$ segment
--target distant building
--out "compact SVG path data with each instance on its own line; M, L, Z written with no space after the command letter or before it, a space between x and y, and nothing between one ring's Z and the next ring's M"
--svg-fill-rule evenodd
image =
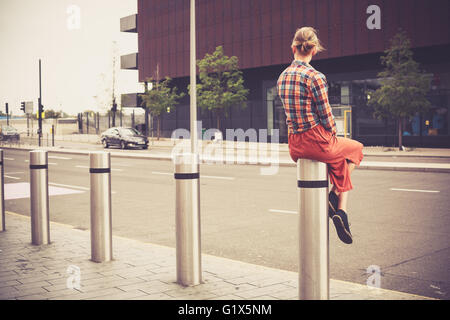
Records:
M284 111L275 89L276 81L279 75L292 61L291 42L296 29L303 26L312 26L318 29L319 37L327 50L316 56L311 64L326 75L329 83L329 94L340 133L351 132L352 137L368 145L394 145L396 141L395 121L382 121L374 119L367 107L366 90L379 86L376 76L381 69L380 57L389 45L389 41L400 28L406 31L411 40L415 58L432 78L432 89L428 95L433 107L427 115L415 117L406 123L404 142L405 146L450 147L449 131L450 113L450 2L446 0L398 0L394 1L380 0L369 1L351 0L197 0L196 16L197 38L197 59L203 58L205 54L213 52L217 46L222 45L228 56L237 56L244 75L246 87L250 89L248 108L244 110L233 109L229 118L222 119L223 130L229 128L279 129L281 141L287 142L287 134ZM125 32L137 32L139 53L132 53L122 57L122 69L138 70L140 83L148 77L155 78L157 68L160 79L169 75L181 90L186 90L189 80L189 0L138 0L138 13L121 19L121 30ZM162 127L164 136L169 136L175 128L189 128L189 100L187 96L182 104L174 111L163 116ZM214 127L215 121L210 113L198 112L204 128ZM132 106L137 104L137 96L132 94L124 96L125 105Z

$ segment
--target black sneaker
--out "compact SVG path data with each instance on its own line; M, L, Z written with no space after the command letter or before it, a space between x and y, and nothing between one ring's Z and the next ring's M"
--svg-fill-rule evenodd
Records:
M343 210L339 209L338 209L332 219L336 229L337 233L338 236L341 241L347 244L351 244L352 242L352 237L349 226L347 215Z
M335 192L331 191L329 194L329 217L332 219L338 209L338 203L339 199Z

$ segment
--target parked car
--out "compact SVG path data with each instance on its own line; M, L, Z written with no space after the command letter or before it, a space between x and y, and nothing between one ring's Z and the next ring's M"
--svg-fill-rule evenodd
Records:
M0 129L0 140L5 141L19 141L20 139L20 135L17 129L13 127L9 126L1 126Z
M143 149L148 149L148 138L141 134L140 132L133 128L119 127L114 127L109 129L102 133L101 137L101 141L105 149L111 146L117 146L123 149L130 147L139 147Z

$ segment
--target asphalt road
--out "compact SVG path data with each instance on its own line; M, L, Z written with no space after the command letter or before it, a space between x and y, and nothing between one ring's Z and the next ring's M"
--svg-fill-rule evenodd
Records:
M354 241L353 245L344 245L336 236L334 226L330 222L330 278L366 284L369 275L366 268L373 265L378 266L382 273L381 288L395 290L444 299L450 299L450 187L449 182L450 174L372 170L355 170L353 178L354 190L350 193L349 214ZM280 167L277 175L268 176L260 175L260 167L252 165L205 165L201 165L201 206L202 252L210 254L291 271L297 271L297 218L296 167ZM113 234L148 242L175 247L175 183L173 177L173 164L169 161L119 158L112 158ZM88 156L81 155L49 153L49 181L54 193L61 193L50 197L50 217L52 221L68 224L81 229L89 229L89 187ZM28 187L25 183L29 181L28 152L6 149L4 153L6 187L10 196L15 189L15 199L6 199L6 210L29 216L29 197L20 194Z

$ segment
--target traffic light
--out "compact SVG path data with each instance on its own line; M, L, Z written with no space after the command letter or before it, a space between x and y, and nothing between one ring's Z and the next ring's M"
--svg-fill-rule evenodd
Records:
M117 110L117 104L114 100L112 108L112 112L116 112Z
M20 110L22 110L25 114L25 102L21 102L21 105Z
M44 112L44 107L41 102L41 100L42 99L38 98L38 119L42 119L42 116Z
M9 114L9 110L8 103L5 103L5 108L6 114Z

